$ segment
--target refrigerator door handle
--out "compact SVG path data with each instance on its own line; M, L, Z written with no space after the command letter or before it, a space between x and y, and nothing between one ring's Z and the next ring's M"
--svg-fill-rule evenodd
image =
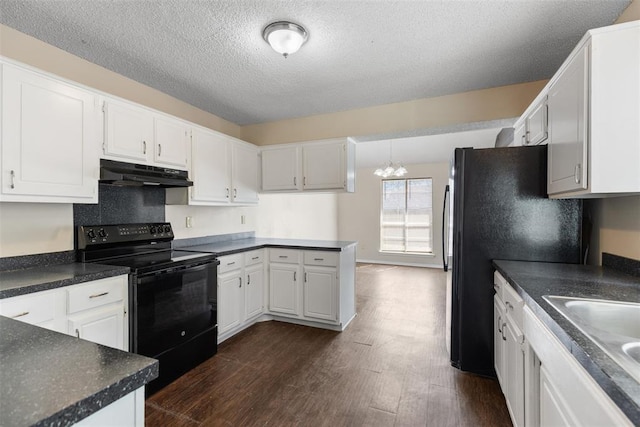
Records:
M448 208L447 201L450 191L450 186L446 184L445 189L443 206L442 223L442 246L443 268L445 272L448 271L448 267L447 260L448 249L447 245L448 243L446 221L448 214Z

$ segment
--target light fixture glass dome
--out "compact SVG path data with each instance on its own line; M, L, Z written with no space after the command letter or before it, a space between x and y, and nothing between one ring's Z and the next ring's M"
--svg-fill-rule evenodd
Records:
M306 41L308 37L307 31L301 25L286 21L279 21L269 24L263 31L263 38L275 51L281 54L286 58L289 54L297 52Z

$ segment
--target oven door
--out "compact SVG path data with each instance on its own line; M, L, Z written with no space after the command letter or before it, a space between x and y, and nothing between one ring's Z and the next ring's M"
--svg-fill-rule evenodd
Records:
M131 348L133 352L151 357L155 357L187 342L207 331L215 329L217 325L217 270L215 261L201 264L177 267L136 276L133 281Z

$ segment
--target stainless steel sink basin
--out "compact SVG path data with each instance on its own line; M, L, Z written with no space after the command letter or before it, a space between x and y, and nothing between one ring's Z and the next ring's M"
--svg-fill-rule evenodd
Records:
M547 295L543 298L601 348L622 367L637 380L640 381L640 303L624 302L566 297Z

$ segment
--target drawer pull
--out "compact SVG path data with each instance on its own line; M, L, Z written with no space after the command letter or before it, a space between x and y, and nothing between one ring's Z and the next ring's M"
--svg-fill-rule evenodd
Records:
M25 312L23 312L13 316L10 317L14 319L28 315L31 312L27 311Z
M76 328L75 330L76 336L79 340L80 337L80 333L79 329Z
M324 261L324 258L314 258L314 261Z
M289 257L287 256L280 255L279 258L283 259L287 259Z
M236 264L234 263L236 262L234 262L227 263L228 266Z
M252 257L252 260L257 260L261 257L257 256L256 257Z
M506 301L505 304L506 305L508 309L513 311L514 308L512 304L508 301Z
M91 299L96 298L108 295L110 293L108 292L104 292L102 293L91 295L88 297Z

